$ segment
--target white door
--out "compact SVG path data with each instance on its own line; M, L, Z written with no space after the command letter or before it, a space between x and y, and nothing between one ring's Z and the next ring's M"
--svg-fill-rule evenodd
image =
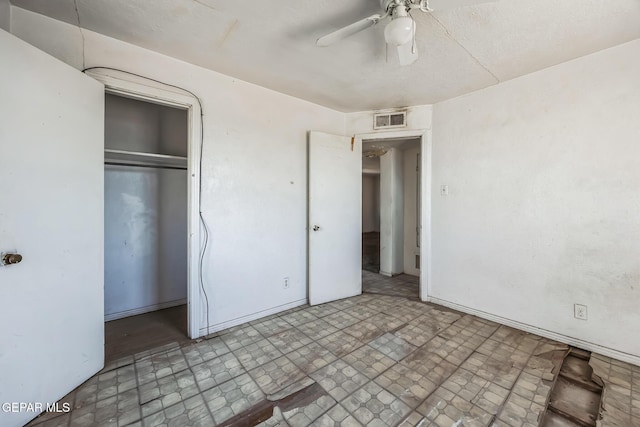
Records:
M353 147L351 138L310 131L309 140L309 220L308 224L309 242L309 304L314 305L360 294L362 289L361 263L362 253L362 206L361 202L362 182L362 150L360 141L355 141Z
M41 405L53 403L101 369L104 361L103 281L103 175L104 89L103 85L4 31L0 31L0 133L0 252L15 252L23 256L21 263L0 266L0 405L0 426L20 426L38 414ZM6 403L31 403L31 407L10 407Z

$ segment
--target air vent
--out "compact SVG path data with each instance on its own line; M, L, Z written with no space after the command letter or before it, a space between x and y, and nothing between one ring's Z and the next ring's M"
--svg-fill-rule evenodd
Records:
M401 112L397 112L385 113L374 114L374 129L397 128L406 126L406 110Z

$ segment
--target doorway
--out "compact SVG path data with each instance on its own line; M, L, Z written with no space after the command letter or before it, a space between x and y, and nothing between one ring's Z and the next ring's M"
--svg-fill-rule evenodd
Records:
M421 137L397 138L363 140L362 179L362 222L363 226L362 245L363 292L405 296L418 299L420 294L419 283L421 254L420 250L421 240Z
M188 191L188 114L186 110L107 93L105 97L105 172L104 176L105 202L104 220L105 224L105 360L109 361L175 341L187 339L188 241Z
M112 95L149 104L173 108L178 110L187 117L186 160L187 186L179 191L186 191L187 208L187 287L186 306L181 309L186 310L187 324L187 336L193 340L207 334L207 325L202 323L204 318L209 323L209 306L206 302L206 295L202 278L201 261L205 254L206 246L201 238L207 229L201 226L200 205L201 184L200 177L203 134L202 108L200 101L194 93L184 89L123 71L106 67L95 67L85 70L86 74L103 84L107 95ZM178 166L180 171L184 173L185 160L165 157L165 161L174 162L167 166ZM136 321L132 316L114 321ZM185 315L172 313L180 319L184 319ZM159 312L155 311L141 316L150 316ZM179 337L186 339L182 329ZM118 154L112 152L110 156Z

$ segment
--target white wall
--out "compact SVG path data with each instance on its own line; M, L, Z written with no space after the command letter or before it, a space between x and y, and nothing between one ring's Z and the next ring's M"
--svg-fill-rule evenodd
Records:
M191 90L202 100L204 116L203 183L202 210L210 232L209 248L204 259L204 284L209 298L211 331L249 319L254 314L281 310L306 301L306 136L309 129L338 134L345 134L344 114L195 66L85 30L85 65L119 68ZM14 7L12 30L16 35L75 66L82 63L82 46L74 42L75 27ZM283 289L283 277L290 277L290 288ZM60 40L70 41L61 45Z
M380 232L380 177L376 174L362 174L362 232Z
M105 173L105 319L109 320L154 310L185 302L187 291L187 171L116 166L106 165Z
M407 107L407 126L404 128L395 128L388 130L373 130L373 117L374 111L366 111L346 114L346 134L351 135L365 133L375 133L382 136L386 134L393 134L399 131L414 130L423 130L431 128L432 118L432 105L420 105L416 106Z
M404 273L419 277L420 271L416 266L416 255L420 255L420 249L417 242L417 203L418 199L417 190L418 173L417 168L418 154L420 150L419 140L403 151L404 172L404 224L403 243L404 247L403 254L403 269Z
M9 0L0 0L0 28L6 31L10 31L11 21L11 6Z
M435 105L433 142L433 281L430 294L439 299L619 351L618 357L640 361L640 335L636 332L640 321L640 166L640 39L619 46ZM589 320L574 320L573 303L587 304ZM439 187L444 184L449 185L449 196L439 196Z
M381 157L380 192L380 274L390 276L402 273L404 265L404 200L404 192L403 155L402 151L396 148L391 148L386 154Z

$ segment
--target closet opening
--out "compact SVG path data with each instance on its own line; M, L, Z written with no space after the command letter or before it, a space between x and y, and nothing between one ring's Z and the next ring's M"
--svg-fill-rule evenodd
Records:
M187 306L189 271L188 199L189 121L188 110L107 93L105 97L105 158L104 175L105 197L104 213L105 229L104 265L105 283L104 290L105 312L105 361L108 362L166 344L188 340L188 311Z

